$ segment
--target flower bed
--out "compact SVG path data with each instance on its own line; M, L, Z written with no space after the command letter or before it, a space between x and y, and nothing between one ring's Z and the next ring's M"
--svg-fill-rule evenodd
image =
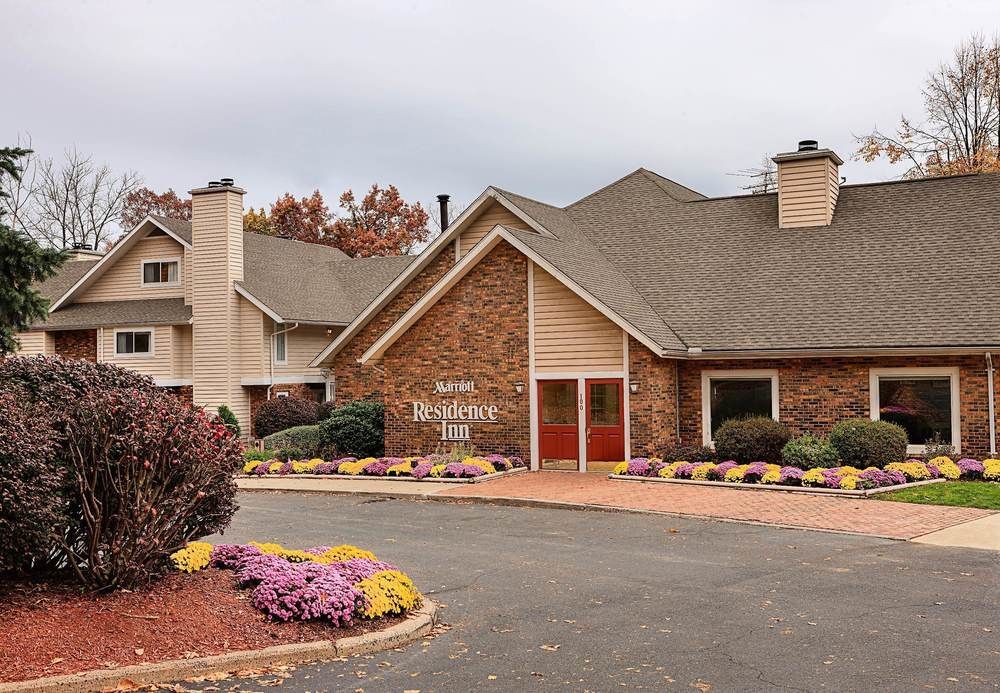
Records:
M322 546L303 550L289 549L274 543L224 544L214 545L204 542L193 542L170 556L178 571L193 573L209 567L232 571L238 587L250 589L249 599L253 606L271 618L280 621L324 621L336 626L349 626L356 619L370 619L404 614L421 605L422 598L409 577L394 566L378 560L373 553L348 545L332 547Z
M418 480L429 479L473 479L502 473L526 467L520 457L507 457L495 454L482 457L467 457L459 461L443 456L436 456L397 458L390 457L358 459L351 457L328 461L317 458L309 460L283 462L276 459L264 461L251 460L246 462L243 468L244 473L251 476L282 476L302 474L352 477L407 478Z
M939 479L1000 481L1000 459L988 459L982 462L969 458L961 459L956 462L947 457L937 457L925 463L915 459L887 464L884 468L868 467L864 469L848 466L804 470L796 467L759 462L741 465L733 461L714 463L694 463L683 461L666 462L655 458L637 458L617 464L611 476L685 480L771 486L818 488L851 491L862 491L903 485L909 483Z

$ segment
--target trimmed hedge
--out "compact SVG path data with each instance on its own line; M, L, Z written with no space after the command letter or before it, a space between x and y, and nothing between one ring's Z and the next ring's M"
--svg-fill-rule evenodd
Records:
M264 446L266 450L277 451L279 457L310 458L317 457L322 446L320 425L314 423L313 425L297 426L272 434L264 438ZM285 451L299 451L294 455L285 455Z
M260 404L253 418L254 434L259 438L265 438L273 434L293 427L317 424L317 405L312 401L291 397L275 397Z
M784 447L781 454L782 460L785 465L792 466L805 470L816 468L830 469L839 466L839 457L837 451L827 440L811 435L803 435L788 442Z
M782 450L791 437L790 431L784 424L767 417L751 417L739 419L732 419L723 423L716 432L714 437L715 447L719 459L735 461L742 464L754 462L766 462L773 463L781 460Z
M862 468L870 466L882 468L891 463L899 462L905 459L907 448L907 435L905 429L893 423L862 418L843 420L835 425L829 435L828 440L836 450L843 464Z
M346 404L334 410L327 419L320 424L321 434L321 443L325 446L332 446L338 454L355 456L360 458L369 457L381 457L384 453L384 407L382 403L368 400L358 400Z

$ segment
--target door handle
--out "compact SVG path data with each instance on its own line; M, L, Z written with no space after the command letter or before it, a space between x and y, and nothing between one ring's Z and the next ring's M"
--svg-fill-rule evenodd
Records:
M587 426L586 431L586 437L587 443L591 443L591 428Z

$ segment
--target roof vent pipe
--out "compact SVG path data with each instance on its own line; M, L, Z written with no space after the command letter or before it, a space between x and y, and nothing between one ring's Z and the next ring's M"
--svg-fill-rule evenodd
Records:
M814 140L802 140L798 142L798 151L801 152L810 151L814 151L818 150L818 141Z
M233 186L234 184L234 179L230 177L226 178L221 178L220 182L222 186Z
M212 188L219 187L223 184L219 181L209 181L207 187Z
M443 231L447 229L449 225L448 210L448 204L451 196L447 194L440 194L436 196L439 203L441 231Z

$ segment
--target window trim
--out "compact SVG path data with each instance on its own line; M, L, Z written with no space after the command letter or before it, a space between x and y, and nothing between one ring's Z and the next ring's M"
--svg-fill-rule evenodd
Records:
M114 329L113 334L113 351L115 359L143 359L155 357L155 328L151 326L147 327L140 327L118 328ZM148 332L150 336L150 348L148 352L119 353L118 349L118 343L117 338L119 333L141 333Z
M274 365L284 366L288 365L288 347L289 343L288 336L288 332L283 330L278 330L271 333L272 353L272 360ZM277 347L279 338L283 340L284 346L284 358L280 360L276 357L278 351Z
M896 367L892 368L869 368L870 419L879 420L880 403L879 390L879 377L886 377L902 379L931 379L947 377L950 379L950 394L952 438L950 442L957 454L961 452L960 372L960 367ZM908 444L906 452L910 455L921 454L927 449L925 445L916 445Z
M771 379L772 407L771 417L775 420L779 420L779 404L780 400L779 379L779 371L775 369L730 369L728 370L701 370L702 412L702 435L703 445L714 447L714 442L711 438L711 398L710 383L712 379L739 380L754 380Z
M183 270L181 257L166 257L164 258L157 258L143 259L140 264L140 287L148 289L155 288L176 288L182 285ZM173 282L151 282L147 283L145 280L145 267L147 264L160 263L169 263L172 262L177 262L177 280Z

